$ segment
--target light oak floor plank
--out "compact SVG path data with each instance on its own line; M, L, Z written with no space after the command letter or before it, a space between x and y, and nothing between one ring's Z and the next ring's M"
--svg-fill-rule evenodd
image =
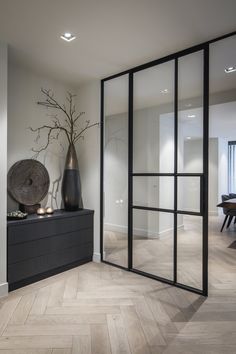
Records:
M0 310L0 334L1 336L11 318L12 317L17 306L21 299L20 297L16 297L3 304Z
M64 335L89 335L90 331L89 330L89 325L84 324L72 325L67 324L63 325L9 325L5 330L3 335L8 337L13 336L41 336L46 335L44 336L51 335L59 336Z
M107 325L91 325L91 350L92 354L111 354L111 351L109 337L108 332Z
M90 335L88 336L75 336L73 337L72 350L72 354L92 354L91 347L91 337Z
M71 354L71 349L53 349L52 352L52 354Z
M97 314L91 313L93 314L83 314L61 315L39 315L41 316L32 315L28 316L26 323L26 324L37 325L48 325L65 324L69 324L67 325L74 324L106 324L106 315L104 314Z
M53 350L51 349L8 349L4 350L0 350L0 354L52 354Z
M109 335L110 339L111 347L112 354L131 354L130 349L128 341L122 316L120 315L107 315L107 322Z
M42 287L38 292L32 307L30 313L30 314L35 315L40 315L44 313L46 309L50 294L51 289L50 286L45 286L47 287Z
M62 279L62 280L55 283L51 285L51 291L48 303L47 302L47 306L52 307L60 306L62 302L65 286L65 279Z
M53 349L51 348L58 349L71 348L72 346L72 336L56 336L45 335L41 336L11 336L13 337L4 336L0 337L0 349L14 349L18 348L19 350L22 349L36 349L34 348L41 349Z
M65 285L65 289L63 299L75 299L77 294L78 282L78 272L74 272L70 275L69 276L67 280L66 278Z
M119 306L84 306L80 305L82 306L56 307L48 307L45 312L47 314L52 314L56 315L57 314L64 315L83 314L105 314L120 313L120 309Z
M140 322L134 306L121 306L121 311L123 318L124 323L130 347L133 354L148 354L150 353L150 349L149 347L143 331L142 326Z
M149 346L153 346L166 345L165 339L162 335L160 330L155 320L151 311L146 303L145 298L141 299L136 299L134 300L136 312L137 312L139 319Z
M15 324L21 325L19 324L24 324L28 316L34 302L35 298L35 293L30 293L22 297L15 310L13 314L9 323L17 325Z

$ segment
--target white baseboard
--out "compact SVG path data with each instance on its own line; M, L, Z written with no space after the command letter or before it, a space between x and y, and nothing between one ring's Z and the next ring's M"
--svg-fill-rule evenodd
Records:
M209 211L209 216L218 216L218 211Z
M133 233L137 236L142 236L150 238L158 238L173 230L173 228L169 228L161 231L159 232L151 232L145 229L137 228L136 227L133 231ZM128 228L124 226L120 225L106 223L104 226L105 226L105 231L107 228L107 230L115 232L126 233L128 232ZM185 226L182 224L178 226L178 229L182 228Z
M164 230L160 232L159 233L159 237L166 235L165 234L170 232L173 231L173 228L169 228ZM180 229L184 229L184 224L180 224L182 225L178 225L177 227L178 231Z
M105 226L105 230L122 233L126 233L128 232L128 228L126 226L113 224L107 223L103 226ZM141 236L154 237L158 237L158 233L156 232L147 232L147 230L139 228L135 228L133 231L134 232L136 236Z
M93 262L98 263L102 262L101 261L101 254L96 252L94 252L93 257Z
M128 231L128 227L126 226L114 224L106 223L104 225L104 230L122 233L127 233Z
M0 284L0 297L6 296L8 293L8 283L2 283L4 284Z

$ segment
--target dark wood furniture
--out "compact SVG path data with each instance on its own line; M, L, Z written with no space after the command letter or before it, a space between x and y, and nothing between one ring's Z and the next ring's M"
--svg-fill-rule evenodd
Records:
M233 199L228 199L218 204L217 207L221 207L231 209L236 209L236 198L231 198Z
M222 232L227 221L228 219L227 227L228 229L230 225L234 217L235 217L235 219L234 223L236 223L236 198L230 198L230 195L222 195L222 202L216 206L218 207L222 207L225 215L225 219L224 220L221 228L221 232Z
M92 260L93 250L93 211L84 209L79 211L71 212L66 212L62 210L58 210L52 215L43 216L29 215L27 219L16 221L8 221L8 275L9 291L10 291L74 267Z

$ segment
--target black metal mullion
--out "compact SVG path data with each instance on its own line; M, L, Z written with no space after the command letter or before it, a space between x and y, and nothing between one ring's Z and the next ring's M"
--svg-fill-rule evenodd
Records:
M166 283L170 285L174 285L174 282L173 281L166 278L161 277L150 273L148 273L144 271L139 270L135 268L134 269L133 267L132 272L136 273L140 275L146 276L146 277L160 281L164 283Z
M200 179L200 211L201 215L204 215L204 176L201 176Z
M203 263L202 269L203 289L203 293L206 297L208 294L208 176L209 168L208 164L209 158L209 44L207 44L204 49L204 74L203 97L203 128L204 126L203 134L203 167L204 179L203 184L204 182L203 205L203 247L202 255Z
M177 209L176 214L188 215L193 216L202 216L204 215L200 212L202 211L196 212L190 211L178 210Z
M132 208L133 209L143 210L150 211L164 212L169 213L175 213L173 209L169 209L154 207L150 207L138 205L133 205Z
M203 173L177 173L176 175L179 177L202 177L203 175Z
M150 177L154 176L152 177L158 176L156 177L161 176L171 176L169 177L176 175L173 173L133 173L132 176L135 177Z
M131 271L134 273L159 281L169 285L172 285L178 288L195 293L201 295L203 295L203 291L196 288L179 283L174 283L174 281L152 274L141 271L137 269L133 268Z
M173 254L173 275L174 283L178 282L177 281L177 231L178 217L177 213L178 205L178 179L177 175L178 171L178 60L176 57L175 62L175 67L174 88L174 171L175 175L174 180L174 212L175 210L174 217L174 238L173 243L174 241Z
M101 109L100 130L100 253L101 261L103 261L103 232L104 212L104 83L105 82L101 81L101 105L100 109Z
M197 212L191 211L178 210L161 208L157 207L151 207L139 205L132 205L131 208L134 209L150 211L165 212L165 213L178 214L194 216L203 216L203 212L202 214L201 211Z
M129 269L126 267L122 266L115 263L110 262L105 260L102 261L102 262L108 265L113 266L120 269L128 271L127 270Z
M203 175L203 173L187 173L181 172L179 173L132 173L132 176L135 177L150 177L154 176L172 177L176 176L181 177L202 177Z
M133 75L131 72L129 75L129 113L128 136L128 140L129 138L128 145L128 269L130 270L132 269L133 261L133 211L132 207L133 201Z

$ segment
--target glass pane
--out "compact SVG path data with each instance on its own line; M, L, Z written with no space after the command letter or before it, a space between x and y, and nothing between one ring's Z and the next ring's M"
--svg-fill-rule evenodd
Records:
M133 212L133 268L147 273L168 279L173 280L173 230L174 214L159 212L134 209Z
M203 52L202 51L179 58L178 73L179 77L178 84L179 107L178 124L178 172L191 173L201 173L203 170Z
M123 266L127 267L128 227L128 76L126 75L121 77L111 80L105 82L104 93L104 260Z
M177 282L185 285L200 289L202 289L202 217L185 215L178 215L178 222L177 247Z
M157 208L168 209L174 209L174 178L165 176L157 177L143 177L139 176L133 178L133 204L139 206L153 207Z
M178 210L189 212L200 212L200 177L189 177L185 176L183 177L178 177Z
M160 65L143 70L134 74L134 101L133 124L133 172L155 172L170 173L174 171L174 81L174 62L172 61Z

